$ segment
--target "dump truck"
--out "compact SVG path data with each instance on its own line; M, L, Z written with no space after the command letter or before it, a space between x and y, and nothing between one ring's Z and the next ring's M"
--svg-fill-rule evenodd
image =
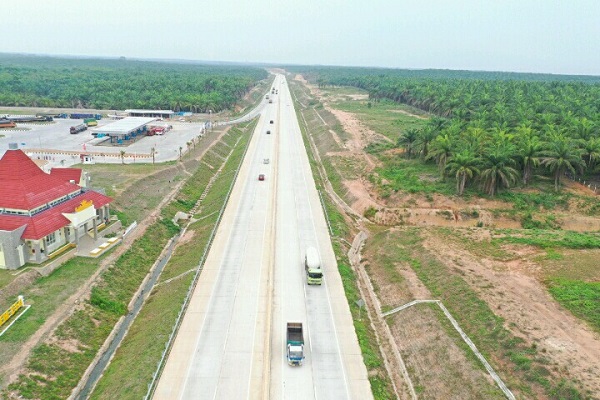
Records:
M304 263L307 280L308 285L321 285L323 276L319 254L316 248L312 247L308 247L306 250Z
M303 327L301 322L287 322L287 349L286 353L288 362L288 364L294 366L298 366L302 365L304 358L304 354L303 350L304 344L303 331Z
M76 134L83 131L87 130L87 125L85 124L78 124L80 125L72 126L70 128L70 134Z

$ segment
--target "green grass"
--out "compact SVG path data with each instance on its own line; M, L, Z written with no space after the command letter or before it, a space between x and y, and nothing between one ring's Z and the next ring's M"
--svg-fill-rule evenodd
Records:
M422 247L420 235L415 227L391 233L397 244L396 250L398 259L409 259L411 267L415 272L420 280L428 289L434 298L440 299L459 323L461 327L473 341L481 352L498 371L509 387L516 389L530 396L542 389L550 399L560 399L564 398L577 399L582 397L573 387L572 383L557 385L547 368L548 361L534 348L525 345L524 340L513 335L504 326L504 320L497 316L458 273L448 268ZM499 363L493 361L500 359Z
M16 390L27 398L61 399L67 397L76 384L106 338L119 317L125 312L129 301L168 239L178 230L167 221L161 220L149 227L144 235L133 243L131 248L127 251L108 269L103 273L93 292L92 301L86 304L84 310L71 315L58 329L58 337L78 344L78 351L62 351L60 343L44 344L35 348L27 364L29 374L20 376L17 381L10 385L8 390ZM62 273L69 273L64 267L56 271ZM89 327L96 327L91 334ZM37 376L44 379L33 379Z
M600 332L600 282L586 282L574 280L560 279L553 279L548 284L549 290L553 297L563 306L569 310L577 317L589 323L596 331Z
M192 279L195 273L183 274L198 266L202 252L208 241L227 193L231 186L233 175L240 164L244 150L251 135L243 135L220 175L215 181L202 205L202 210L198 217L210 216L190 225L187 232L194 233L190 241L177 247L175 252L159 278L159 285L155 287L116 354L91 396L92 399L138 399L143 397L146 393L153 374L159 361ZM240 129L232 128L229 138L232 144L244 132L253 128L254 122ZM123 372L127 370L127 379L123 378ZM190 183L196 178L192 176ZM145 349L141 353L138 349Z
M410 129L419 129L424 127L426 123L426 119L419 118L401 113L400 110L412 114L423 114L423 112L406 105L399 104L388 101L375 102L366 100L343 100L333 103L334 107L344 111L354 113L368 128L389 138L395 143L399 137L400 133Z
M398 156L383 156L379 158L385 165L381 168L376 169L378 176L372 174L369 178L372 183L376 184L383 198L390 196L394 192L420 193L431 194L436 193L450 195L455 194L455 183L453 179L442 180L440 176L438 168L432 164L425 164L418 160L410 160L402 158Z
M70 296L77 290L79 286L91 276L97 268L97 259L77 257L68 261L47 277L40 277L33 283L32 287L23 293L26 303L33 306L18 319L13 325L0 339L0 359L9 360L18 352L21 347L44 323L49 316ZM10 299L11 303L17 299Z
M554 230L536 229L529 229L525 230L498 230L504 236L497 236L492 240L502 243L511 243L529 245L544 248L590 249L600 248L600 233L596 232L582 232Z

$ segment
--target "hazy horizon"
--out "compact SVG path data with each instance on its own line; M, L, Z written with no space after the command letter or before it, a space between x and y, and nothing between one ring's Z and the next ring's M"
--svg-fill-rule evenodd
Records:
M600 75L600 6L593 0L577 0L570 2L531 0L491 3L480 0L460 0L450 3L433 0L401 0L391 3L381 0L366 3L353 0L332 0L328 2L283 0L278 2L256 0L252 2L222 1L217 4L202 4L189 0L182 0L175 4L159 0L143 0L136 2L120 2L113 0L87 4L76 0L63 0L60 6L28 0L9 0L5 8L10 16L0 26L0 34L5 39L0 45L0 52L64 57L119 58L181 61L278 65L316 65L405 69L433 69L540 73L566 75Z

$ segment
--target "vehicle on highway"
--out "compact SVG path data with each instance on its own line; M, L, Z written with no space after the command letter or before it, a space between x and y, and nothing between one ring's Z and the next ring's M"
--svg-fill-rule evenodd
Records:
M88 128L86 124L78 124L80 125L72 126L70 128L70 134L76 134L83 131L87 130L87 128Z
M270 134L271 132L272 131L268 130L267 129L266 134Z
M287 322L287 343L286 345L287 349L286 353L289 366L290 365L300 366L305 358L303 350L304 343L303 334L303 327L301 322Z
M274 121L272 120L270 120L270 124L274 124Z
M323 271L322 273L320 258L317 249L313 247L308 247L306 250L304 262L307 279L307 284L312 285L322 285Z
M269 158L265 158L263 162L265 164L269 164L270 163L270 159Z
M259 174L258 179L260 181L264 181L265 179L265 175L263 174Z

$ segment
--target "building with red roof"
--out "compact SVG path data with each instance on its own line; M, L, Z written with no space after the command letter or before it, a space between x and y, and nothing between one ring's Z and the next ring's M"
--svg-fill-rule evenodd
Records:
M109 206L112 199L100 193L86 189L87 179L80 169L70 168L53 168L49 174L40 169L27 155L17 148L16 144L10 144L8 150L0 160L0 268L16 269L28 262L40 263L48 259L54 253L73 243L78 244L81 237L89 232L96 238L99 225L107 222L110 215Z

